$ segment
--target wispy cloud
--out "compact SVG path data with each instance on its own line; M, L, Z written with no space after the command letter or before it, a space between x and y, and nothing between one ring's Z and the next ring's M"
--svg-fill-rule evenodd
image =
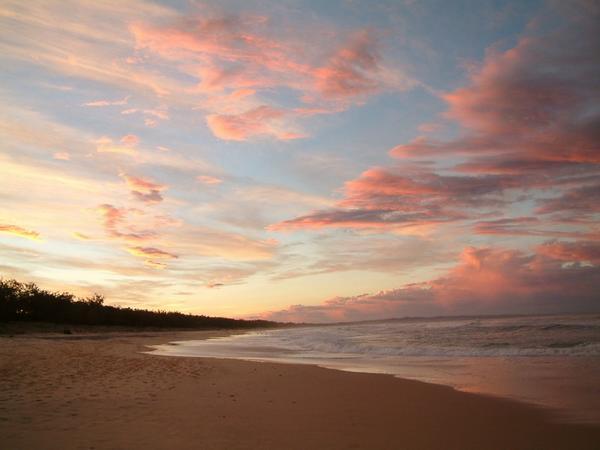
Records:
M130 96L123 97L125 98L114 100L97 100L84 103L83 106L95 107L116 106L120 106L125 105L129 102Z
M152 128L158 125L159 121L169 120L169 115L167 107L161 106L163 107L150 109L130 108L121 111L121 115L128 115L139 114L143 116L145 125Z
M74 232L73 231L72 236L79 240L86 241L92 239L91 237L83 233L78 232Z
M200 175L195 178L200 182L200 183L208 185L217 185L223 183L224 180L221 178L209 175Z
M136 146L140 140L134 135L126 135L121 138L119 143L115 143L112 138L105 136L95 140L96 150L99 153L111 153L129 155L134 155L137 153Z
M499 219L475 222L473 229L475 233L483 235L530 236L547 237L581 238L586 239L600 239L600 234L596 231L571 227L570 229L564 227L564 224L541 220L536 217L525 216L519 217L508 217Z
M131 247L127 249L132 255L142 257L160 259L173 259L178 257L175 255L166 251L162 250L152 247L141 247Z
M53 154L53 158L57 160L68 161L70 160L70 154L67 152L56 152Z
M0 224L0 233L4 233L24 238L32 240L39 240L42 238L38 232L26 229L22 227L16 225L6 224Z

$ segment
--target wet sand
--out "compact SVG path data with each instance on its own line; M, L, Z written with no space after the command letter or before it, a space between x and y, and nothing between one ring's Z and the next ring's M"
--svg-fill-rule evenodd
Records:
M13 450L58 449L223 449L318 449L412 449L600 449L600 426L554 423L548 411L506 400L459 392L447 387L379 375L342 372L317 367L199 358L177 358L142 354L150 345L222 334L217 332L162 332L60 335L50 334L0 337L0 448Z

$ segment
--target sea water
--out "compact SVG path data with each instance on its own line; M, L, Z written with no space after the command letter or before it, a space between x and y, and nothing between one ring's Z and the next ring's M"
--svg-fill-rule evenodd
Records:
M278 329L204 340L188 341L156 346L154 352L162 355L230 358L259 361L312 364L341 370L391 374L396 376L451 386L459 390L511 398L552 408L560 420L600 423L600 315L566 315L562 316L530 316L463 318L403 319L358 323Z

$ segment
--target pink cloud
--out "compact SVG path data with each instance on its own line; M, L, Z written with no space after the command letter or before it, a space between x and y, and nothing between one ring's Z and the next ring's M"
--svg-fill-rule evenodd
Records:
M373 229L391 229L412 228L418 225L425 226L438 224L444 222L444 220L425 215L392 213L384 210L322 210L302 216L269 225L266 229L272 231L315 230L326 228Z
M120 140L120 142L124 145L128 147L134 147L138 145L139 141L139 137L135 135L131 134L130 134L123 136Z
M599 113L593 106L599 101L597 78L597 48L593 43L598 32L594 17L567 21L567 25L547 32L523 37L516 46L504 52L490 50L482 64L471 71L470 85L442 95L449 107L445 116L459 122L468 133L454 141L442 142L419 138L408 144L398 146L391 151L391 155L399 157L454 153L473 154L489 153L496 156L496 162L502 164L504 155L511 160L526 162L521 171L527 171L533 162L600 162L600 156L597 150Z
M161 192L167 189L166 185L161 184L139 177L123 174L122 177L126 182L135 198L141 201L149 203L154 203L162 201L163 199Z
M159 26L139 22L131 25L130 30L135 40L137 51L163 59L183 73L197 79L196 85L188 88L189 92L206 96L202 106L207 112L207 123L217 137L228 140L242 140L262 136L283 140L300 138L302 133L286 130L295 126L280 126L275 130L269 125L259 128L248 114L255 114L256 104L247 100L278 88L289 89L297 94L297 101L302 107L289 108L285 114L285 121L294 122L300 118L309 116L306 111L322 114L340 111L383 89L399 89L386 82L380 74L381 58L373 31L324 29L316 34L331 37L325 41L321 40L307 52L307 39L317 39L296 28L280 29L267 17L242 14L224 17L182 18L170 24ZM281 106L262 105L271 112L283 110Z
M600 290L600 266L583 265L579 264L564 266L561 260L541 254L528 254L515 250L495 248L475 248L469 247L462 252L459 263L445 275L424 283L408 284L396 289L349 297L337 297L315 306L294 305L287 309L265 313L263 317L271 320L309 322L349 321L409 316L420 316L450 314L531 313L550 313L569 310L574 312L596 310L600 307L597 294Z
M157 235L154 231L146 230L140 231L135 229L132 225L128 223L128 210L124 208L118 208L109 204L102 204L96 210L102 215L104 228L108 235L112 237L124 239L130 241L140 241L153 238Z
M98 207L98 211L103 215L105 227L108 229L113 229L125 218L126 214L126 210L119 208L117 208L109 204L103 204Z
M193 70L199 74L201 79L199 86L202 90L208 91L229 88L235 89L272 86L287 82L286 78L295 74L305 72L308 68L293 60L293 55L298 53L291 51L290 44L278 39L269 37L268 20L264 17L246 15L211 18L188 18L170 26L156 27L140 23L131 26L138 48L150 50L169 60L177 61L184 60L196 62L196 66Z
M207 124L215 136L225 140L244 141L257 136L272 136L282 140L296 139L303 136L299 133L281 129L281 125L278 122L286 116L284 111L263 105L239 114L220 115L216 114L206 116Z
M600 265L600 242L596 241L576 241L572 242L558 241L550 241L538 246L536 250L539 254L562 261L571 262L585 262L592 263L596 265Z
M354 228L395 228L399 225L424 226L452 221L490 217L494 220L478 224L476 230L482 234L515 234L562 237L587 235L591 232L556 230L556 224L592 224L600 210L598 178L600 174L600 111L596 106L600 101L600 91L597 80L597 48L595 44L598 28L595 19L576 17L558 29L550 25L542 33L525 35L513 48L503 52L490 49L482 64L473 68L467 85L441 96L448 106L446 117L457 122L464 131L458 138L445 141L420 136L391 150L390 155L401 161L396 169L375 167L365 171L356 179L345 183L344 196L335 209L317 211L272 225L271 230L333 227ZM527 213L546 216L542 227L520 231L515 223L501 223L512 202L531 209L531 204L537 204L538 208ZM377 67L377 58L357 51L356 56L363 66ZM413 158L428 158L432 164L413 164ZM447 167L450 158L459 161L454 167Z
M414 172L406 171L395 171L379 168L372 168L362 173L358 179L346 182L345 187L346 198L339 204L343 206L352 206L379 207L388 205L390 209L399 210L405 205L410 204L420 205L442 201L446 204L475 205L480 205L482 197L497 194L508 188L517 187L519 182L514 178L509 176L486 175L478 176L457 176L440 175L422 170Z
M362 173L360 177L345 184L345 197L338 203L338 209L319 211L270 226L270 230L281 230L307 228L316 229L326 227L359 228L396 228L432 225L466 219L470 214L467 209L477 207L480 215L485 207L497 206L503 201L500 195L504 190L518 185L518 180L510 176L442 176L431 172L419 171L396 171L380 168L372 168Z
M320 211L267 226L268 231L285 231L305 229L340 228L367 229L407 229L415 234L420 234L421 229L441 223L460 219L460 216L452 217L428 212L416 213L418 212L405 213L374 209L366 210L355 209L339 210L333 210Z
M373 76L378 70L378 64L380 57L377 51L375 40L370 32L364 30L355 34L344 47L338 49L325 65L313 70L317 91L326 98L339 99L344 99L357 96L362 96L376 91L380 85L379 81Z

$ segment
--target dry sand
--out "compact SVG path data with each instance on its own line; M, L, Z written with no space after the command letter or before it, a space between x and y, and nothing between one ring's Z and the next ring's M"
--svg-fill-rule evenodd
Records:
M53 335L0 337L0 446L1 450L70 449L276 449L328 449L446 449L600 449L600 426L573 425L552 423L548 412L510 401L454 391L450 388L380 375L349 373L315 367L199 358L178 358L147 355L145 345L205 337L216 334L204 332L168 333L163 332L65 336Z

